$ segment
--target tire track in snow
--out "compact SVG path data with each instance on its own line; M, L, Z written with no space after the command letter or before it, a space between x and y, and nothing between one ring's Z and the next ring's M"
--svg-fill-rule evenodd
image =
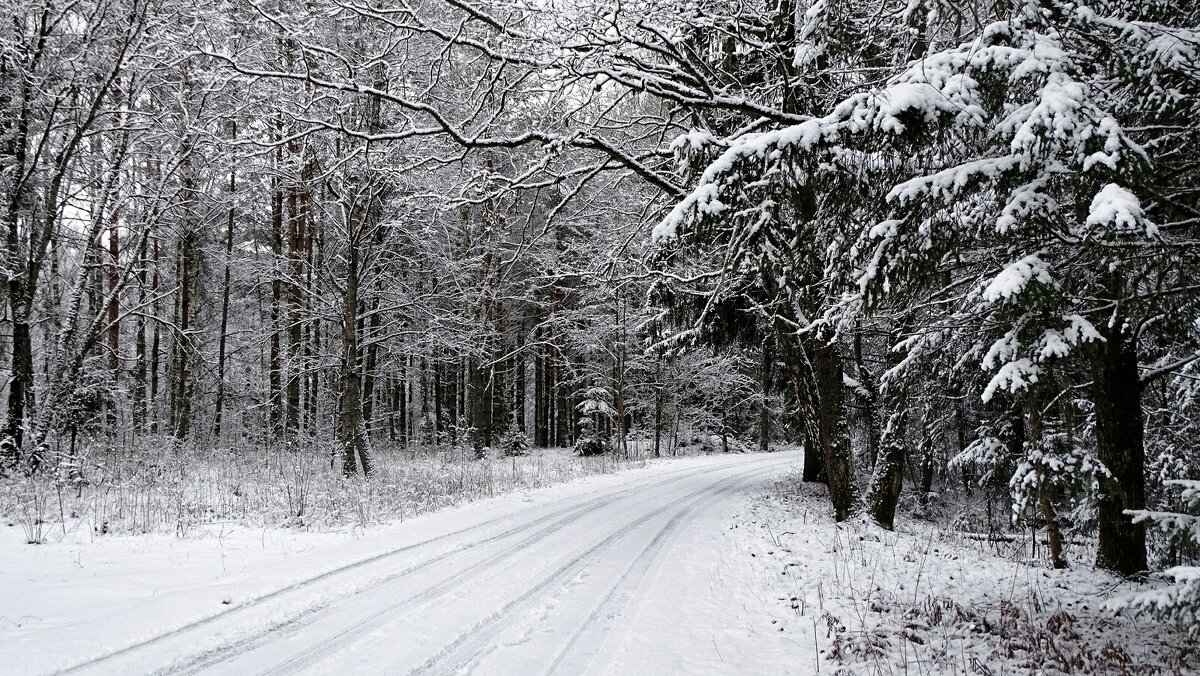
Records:
M517 598L511 601L447 645L437 654L409 673L414 674L439 673L459 673L482 656L495 639L507 626L503 621L520 609L536 601L556 583L568 580L585 570L600 554L644 524L649 519L666 512L677 505L678 501L639 516L636 520L610 535L567 562ZM659 530L639 556L639 560L647 560L646 566L663 547L668 538L696 508L736 489L747 476L761 469L756 467L736 474L681 498L686 503ZM630 574L631 570L625 573L617 584ZM587 623L591 622L595 617L589 617Z
M358 631L369 631L373 627L391 620L395 611L405 610L401 606L411 603L420 603L444 594L454 588L452 582L469 580L493 565L552 534L564 526L587 516L632 493L640 491L648 484L672 483L694 477L739 467L745 465L721 465L714 467L688 468L648 478L615 492L595 497L568 509L567 514L553 513L495 535L469 543L412 565L399 572L377 579L345 596L314 605L283 622L243 639L211 649L180 664L163 669L159 673L196 673L238 658L260 647L294 634L315 621L321 612L404 576L420 571L454 556L528 531L553 520L558 520L533 535L425 590L369 617L272 669L267 673L290 673L316 662L328 649L328 643ZM324 580L336 573L347 573L361 566L429 544L486 527L516 515L505 515L484 523L378 555L318 577ZM764 457L747 462L753 466L772 464L778 457ZM217 619L228 617L227 613L196 624L208 624ZM184 630L180 630L159 638L165 641ZM293 586L288 592L302 587ZM73 670L92 665L81 665ZM251 607L249 603L239 609ZM138 647L146 647L151 641Z
M609 591L572 636L565 647L560 651L545 673L550 674L557 673L582 674L601 651L606 637L665 546L669 538L697 505L693 505L677 515L661 529L613 584ZM718 497L723 491L711 497Z
M452 592L464 583L519 553L531 545L548 537L562 527L593 513L618 500L622 495L616 495L602 504L555 524L526 539L435 584L386 608L376 612L322 639L320 643L267 671L268 674L288 674L295 673L313 665L330 654L327 646L350 636L365 636L375 629L411 611L414 604L423 604ZM706 487L688 495L684 500L710 489ZM656 514L667 509L663 507L652 513Z
M291 674L310 666L329 654L328 645L356 635L363 635L412 610L412 606L426 603L447 594L466 582L575 522L617 501L618 497L614 496L560 520L482 560L477 562L414 594L399 600L395 604L370 614L326 637L319 643L268 670L267 674ZM425 568L452 555L447 554L422 563L407 572Z
M473 532L486 529L504 521L520 516L520 512L504 515L455 531L372 555L364 559L340 566L260 595L220 612L105 654L97 656L59 670L55 674L73 674L96 668L104 669L106 665L117 660L160 645L172 639L185 636L216 623L229 620L248 611L319 583L411 551ZM599 496L571 509L577 509L610 496L620 496L664 479L674 481L700 474L718 471L726 466L698 468L686 468L639 480L634 485L610 494ZM482 540L465 543L451 552L465 551L529 529L562 515L558 513L548 515ZM356 590L354 594L362 593L372 587L388 582L408 571L376 580L369 587ZM188 667L188 665L168 667L167 672ZM766 462L766 458L752 462ZM268 631L278 630L277 626Z

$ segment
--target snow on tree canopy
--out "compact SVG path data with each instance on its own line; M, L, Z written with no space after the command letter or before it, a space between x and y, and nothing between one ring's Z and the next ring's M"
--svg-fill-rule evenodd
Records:
M799 70L816 65L818 59L828 51L827 45L822 39L824 35L828 33L826 18L828 7L826 0L815 0L809 8L804 12L802 24L798 32L793 57L793 67Z
M996 219L995 229L998 234L1005 234L1018 230L1028 221L1039 218L1046 219L1058 209L1057 199L1045 192L1050 183L1049 177L1042 176L1012 190L1000 216Z
M992 126L1005 144L995 147L1005 155L977 159L896 185L888 197L902 207L926 195L948 200L977 180L994 183L1015 170L1060 173L1066 170L1087 171L1098 164L1115 171L1124 157L1144 162L1146 152L1130 140L1114 118L1093 102L1091 88L1072 75L1077 69L1057 32L1042 32L1017 23L1002 21L987 26L975 40L928 56L914 63L879 90L855 93L835 106L829 114L776 130L743 134L727 140L728 148L706 168L696 185L652 231L655 241L675 238L683 222L724 211L725 192L743 180L741 165L756 160L775 165L792 160L796 154L843 153L856 136L871 135L903 139L914 124L945 124L964 133ZM996 121L987 121L992 108L977 84L980 78L1001 76L1019 90L1040 79L1033 98L1002 108ZM673 142L672 151L696 147L691 134L685 143ZM1014 225L1014 211L997 226L1006 230ZM749 171L764 172L760 166Z
M1018 158L1008 157L975 160L926 176L917 177L896 186L888 193L887 200L901 205L910 204L926 196L949 202L974 182L981 179L994 180L1004 172L1014 168L1019 162Z
M1102 340L1103 338L1091 323L1081 316L1077 315L1070 315L1063 318L1071 324L1063 330L1049 328L1045 330L1040 341L1037 354L1041 360L1064 357L1068 355L1073 347L1083 343Z
M1041 284L1049 286L1055 284L1048 267L1036 253L1009 264L1000 274L999 273L983 291L983 299L990 303L1011 299L1025 290L1031 282L1035 281Z
M981 396L982 401L989 402L997 390L1005 390L1011 392L1016 392L1026 388L1038 382L1041 368L1028 358L1021 358L1003 364L989 383Z
M1121 186L1111 183L1104 186L1096 195L1091 204L1086 222L1089 227L1098 228L1110 228L1119 234L1143 234L1148 237L1157 236L1157 227L1145 220L1140 202L1135 195Z
M1099 338L1093 326L1078 313L1065 312L1082 277L1059 278L1058 266L1072 255L1045 239L1053 231L1085 241L1084 229L1106 228L1125 234L1156 235L1134 194L1110 181L1118 175L1135 175L1148 167L1148 153L1128 136L1110 105L1106 89L1063 29L1032 14L986 25L975 39L921 57L877 89L853 93L831 107L828 114L774 130L737 134L721 142L724 150L706 166L694 187L653 230L655 240L678 238L685 223L713 218L744 221L745 229L788 227L789 219L764 220L762 214L775 208L771 192L758 189L765 183L786 192L822 173L863 181L862 197L839 218L846 224L846 248L828 247L827 257L850 250L856 267L850 280L860 297L885 296L907 288L943 264L953 266L947 247L968 245L990 253L973 262L974 289L954 313L993 334L1012 328L1013 348L990 352L982 366L992 374L984 399L999 389L1015 391L1037 382L1041 362L1068 357L1076 346ZM932 132L939 151L913 163L912 144ZM740 238L737 246L767 247L770 238ZM815 2L804 19L818 24L825 7ZM1090 199L1093 207L1083 223L1073 206ZM982 352L992 339L970 329ZM882 203L867 203L872 193L884 195ZM1069 317L1066 328L1052 318ZM692 155L713 149L707 142Z
M670 145L670 149L677 154L691 152L699 152L712 145L720 143L711 133L701 130L692 130L677 137Z

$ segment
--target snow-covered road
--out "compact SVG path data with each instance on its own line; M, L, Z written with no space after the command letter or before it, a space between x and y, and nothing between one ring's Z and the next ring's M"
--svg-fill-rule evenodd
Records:
M799 466L799 453L729 456L663 465L614 477L601 486L585 483L582 492L539 496L502 514L464 512L424 528L422 540L384 547L350 562L323 568L317 562L282 586L228 604L224 610L160 632L128 632L111 625L107 652L66 665L66 673L427 673L431 674L632 673L688 673L696 668L697 643L720 656L719 632L736 624L728 616L739 600L728 595L740 585L716 584L725 554L715 540L729 527L722 508L738 494ZM305 570L304 555L285 561L297 571ZM187 599L188 589L173 591Z

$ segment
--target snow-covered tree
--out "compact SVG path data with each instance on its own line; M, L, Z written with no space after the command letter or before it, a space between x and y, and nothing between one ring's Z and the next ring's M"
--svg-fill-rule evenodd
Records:
M844 280L844 292L813 324L835 328L891 304L920 304L926 314L905 343L911 359L963 338L969 345L955 376L975 381L970 368L983 368L982 399L1040 390L1037 407L1072 385L1047 374L1077 368L1092 402L1096 452L1110 474L1099 499L1100 565L1131 575L1146 569L1144 534L1122 511L1144 507L1142 386L1162 369L1138 371L1151 336L1188 334L1187 327L1171 320L1195 308L1188 280L1196 261L1187 233L1193 218L1175 172L1160 173L1159 161L1195 177L1194 166L1176 159L1181 147L1195 147L1195 129L1185 116L1196 107L1195 33L1186 11L1138 4L1094 5L1051 2L1023 3L973 30L975 37L934 50L948 29L946 13L914 3L905 16L920 37L915 60L879 86L863 89L800 123L738 133L724 139L691 192L654 231L660 239L703 237L711 228L722 228L729 261L805 290L804 275L783 275L763 265L791 237L816 242L827 280ZM781 195L816 195L810 213L794 222L776 218ZM1165 132L1191 126L1191 133Z

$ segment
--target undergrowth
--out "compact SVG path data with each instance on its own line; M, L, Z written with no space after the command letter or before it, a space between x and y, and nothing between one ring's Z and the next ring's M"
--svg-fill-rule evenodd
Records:
M435 449L374 451L375 473L369 478L343 476L330 462L330 448L317 444L269 449L205 449L161 439L162 443L136 448L86 447L72 466L83 471L42 471L32 476L16 473L0 479L0 521L21 526L30 544L91 532L92 537L110 534L174 533L184 537L198 527L221 523L320 529L367 525L406 518L448 506L642 465L645 461L609 456L580 458L563 451L538 451L519 457L474 459L473 454Z
M931 521L905 521L898 532L885 531L862 519L833 524L821 488L790 477L773 485L763 500L751 506L749 516L759 533L749 544L763 594L776 602L772 615L797 634L795 642L817 656L799 659L816 673L893 674L981 674L986 676L1015 673L1066 674L1187 674L1200 670L1200 645L1176 624L1108 612L1104 602L1114 594L1141 586L1094 570L1079 557L1070 570L1055 570L1019 542L1006 541L1001 549L993 539L965 538L951 527L953 516Z

